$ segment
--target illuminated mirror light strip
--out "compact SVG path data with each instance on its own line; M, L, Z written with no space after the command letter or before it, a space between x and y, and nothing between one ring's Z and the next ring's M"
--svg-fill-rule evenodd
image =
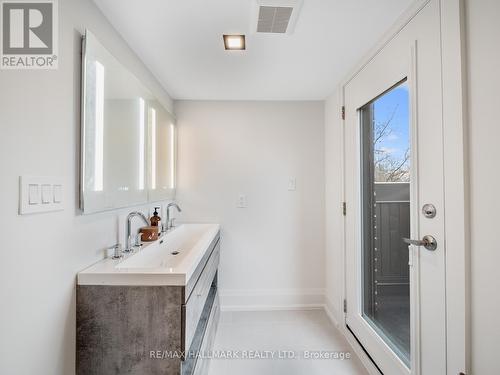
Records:
M145 120L145 102L143 98L139 98L139 158L139 173L138 190L144 190L145 178L145 172L144 168L145 160Z
M153 107L151 110L151 189L156 189L156 156L157 158L156 151L156 132L157 128L156 119L156 111Z
M170 124L170 188L173 189L175 188L175 128L173 124Z
M96 77L96 82L95 101L96 105L95 112L95 149L94 172L94 191L103 191L103 175L104 153L104 67L100 62L96 61L95 63Z

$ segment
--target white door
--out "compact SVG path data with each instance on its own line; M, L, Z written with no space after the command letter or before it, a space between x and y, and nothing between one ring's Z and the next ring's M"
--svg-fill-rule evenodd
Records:
M347 205L346 218L346 324L382 372L387 375L408 374L446 374L445 265L442 109L440 27L439 1L430 0L414 18L371 59L369 63L344 86L345 125L345 197ZM424 242L408 244L409 239L422 241L425 237L427 246L423 246ZM436 250L432 249L432 238L437 242Z

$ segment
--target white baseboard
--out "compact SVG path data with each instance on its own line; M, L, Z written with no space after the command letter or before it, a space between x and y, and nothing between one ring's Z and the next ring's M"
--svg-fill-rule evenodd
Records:
M286 304L281 304L279 305L247 305L243 306L239 305L228 305L221 307L221 311L235 311L233 312L242 311L288 311L311 310L319 310L324 308L324 305L318 304L298 304L294 305Z
M317 289L285 289L263 290L246 290L224 289L219 290L221 302L221 311L256 311L291 310L320 309L324 308L324 289L319 288Z
M327 315L331 321L334 326L338 329L340 329L339 318L338 320L339 314L339 312L335 307L331 300L326 296L325 295L325 300L324 309Z

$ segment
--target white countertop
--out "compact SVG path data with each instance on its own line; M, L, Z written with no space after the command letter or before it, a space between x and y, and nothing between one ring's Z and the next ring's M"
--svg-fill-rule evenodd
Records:
M162 285L185 286L220 229L220 224L182 224L165 234L157 241L145 244L139 249L131 253L125 253L123 258L116 260L110 257L103 260L78 273L77 280L78 285L139 285L146 286ZM174 256L175 251L179 253Z

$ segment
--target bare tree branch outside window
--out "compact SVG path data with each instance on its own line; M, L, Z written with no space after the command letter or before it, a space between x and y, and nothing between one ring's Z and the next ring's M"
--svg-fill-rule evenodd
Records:
M382 146L385 140L394 132L393 121L399 106L396 106L387 119L381 122L374 121L374 143L375 165L375 182L410 182L410 151L409 146L402 155L398 155L390 150L388 150Z

